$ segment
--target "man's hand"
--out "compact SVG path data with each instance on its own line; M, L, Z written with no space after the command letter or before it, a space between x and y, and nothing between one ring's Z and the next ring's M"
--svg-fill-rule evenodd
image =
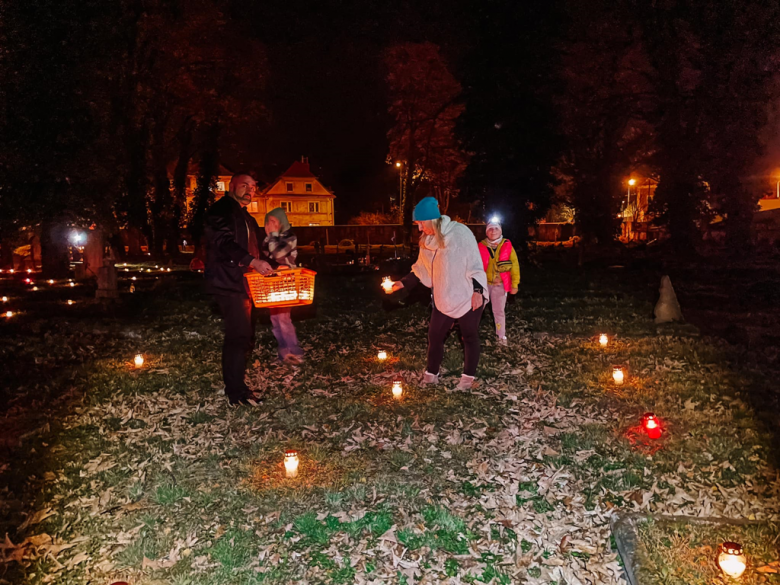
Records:
M250 264L251 268L263 275L270 274L273 270L269 263L265 261L257 259L253 259Z
M474 292L472 296L471 302L472 310L476 311L482 307L483 303L483 298L482 293Z
M518 288L512 288L510 291L511 295L512 293L513 295L518 293Z

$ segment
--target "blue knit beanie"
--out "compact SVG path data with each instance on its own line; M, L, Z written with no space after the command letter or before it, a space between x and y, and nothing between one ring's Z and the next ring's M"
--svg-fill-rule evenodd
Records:
M413 213L413 221L421 221L438 219L442 216L439 210L438 201L433 197L425 197L415 206Z

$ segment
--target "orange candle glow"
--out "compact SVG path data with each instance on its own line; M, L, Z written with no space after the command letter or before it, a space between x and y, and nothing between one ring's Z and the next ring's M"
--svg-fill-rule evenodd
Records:
M392 289L394 284L390 277L384 277L381 285L384 290L389 293Z
M403 396L403 386L401 380L394 380L392 388L392 393L394 398L399 399Z
M609 343L609 339L607 335L602 333L599 337L599 343L602 347L606 347Z
M718 559L718 563L722 571L731 578L737 579L743 574L746 568L746 558L741 544L734 542L725 542L721 545Z
M298 474L299 460L298 456L297 451L293 450L287 450L285 454L284 463L286 473L286 477L291 478L295 478Z
M135 368L141 368L144 364L144 358L142 354L137 354L134 359L134 362Z
M622 385L624 381L625 376L623 368L620 366L614 366L612 374L613 379L616 385Z
M377 355L377 359L380 361L382 361L386 360L388 356L386 351L379 351Z

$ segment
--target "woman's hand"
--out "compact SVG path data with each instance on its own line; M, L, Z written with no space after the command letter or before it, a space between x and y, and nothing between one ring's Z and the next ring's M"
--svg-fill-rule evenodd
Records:
M513 295L518 293L518 288L512 288L510 291L511 295L512 293Z
M475 291L472 296L471 302L472 310L476 311L482 307L483 303L483 295Z
M396 281L392 283L392 287L389 287L384 289L386 293L387 294L391 294L400 290L405 287L401 281Z

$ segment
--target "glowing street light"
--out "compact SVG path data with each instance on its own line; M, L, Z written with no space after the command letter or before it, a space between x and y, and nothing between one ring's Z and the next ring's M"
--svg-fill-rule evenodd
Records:
M630 186L634 186L636 184L636 180L632 178L630 179L629 179L628 183Z

